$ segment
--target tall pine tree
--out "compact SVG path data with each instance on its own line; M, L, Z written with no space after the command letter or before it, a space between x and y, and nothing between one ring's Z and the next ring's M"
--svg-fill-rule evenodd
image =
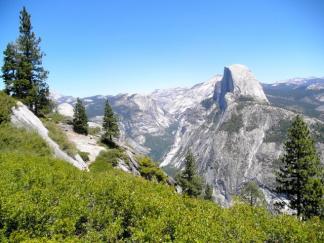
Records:
M88 133L88 121L85 108L82 102L78 97L74 108L73 128L74 131L78 133L87 135Z
M112 143L113 141L112 142L113 137L118 137L119 135L118 120L112 109L112 108L109 103L108 99L107 98L105 105L104 115L103 120L103 127L104 133L102 136L102 141L105 142Z
M15 44L9 44L4 53L4 64L2 68L3 75L2 75L5 85L5 91L9 94L19 99L23 102L37 115L41 115L50 105L49 94L49 88L46 82L48 75L48 71L45 70L42 65L42 59L44 55L39 46L41 39L36 37L35 33L32 30L31 17L24 6L20 14L20 19L19 36Z
M6 48L7 49L3 52L4 56L4 59L2 69L2 77L4 81L5 87L5 93L9 95L11 95L17 93L16 87L15 83L17 79L17 52L17 48L15 44L13 43L9 43Z
M182 189L184 194L194 197L197 197L201 195L202 191L202 182L201 178L198 174L197 172L195 159L191 151L189 151L186 156L185 161L185 167L184 171L177 175L176 179L177 183L181 186Z
M284 145L285 151L281 160L281 166L277 176L277 191L286 195L290 201L290 207L296 210L298 218L306 219L316 215L320 215L323 209L323 195L324 191L323 184L323 169L320 164L320 160L315 147L314 141L311 136L310 131L307 125L303 120L301 116L298 115L293 121L288 133L287 139Z

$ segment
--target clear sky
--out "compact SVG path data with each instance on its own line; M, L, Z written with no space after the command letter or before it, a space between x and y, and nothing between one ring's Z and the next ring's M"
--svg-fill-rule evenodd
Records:
M270 82L295 77L324 76L324 0L227 0L222 1L212 0L208 1L200 0L101 0L58 0L48 1L26 0L0 0L0 63L2 67L2 52L8 42L15 40L18 35L19 12L24 4L32 16L32 22L36 35L42 38L41 48L47 55L44 60L44 66L50 71L49 80L50 87L60 93L77 96L87 96L97 94L113 94L131 92L148 92L158 88L189 86L208 79L215 74L223 72L223 66L238 63L247 65L261 82Z

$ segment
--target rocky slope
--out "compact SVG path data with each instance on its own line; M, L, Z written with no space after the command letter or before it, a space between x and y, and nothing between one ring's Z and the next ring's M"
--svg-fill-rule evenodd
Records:
M184 157L188 149L192 150L197 158L199 173L204 177L205 181L214 186L214 199L226 206L231 200L232 195L239 192L243 184L249 180L255 180L267 195L269 201L273 200L275 196L271 192L273 188L274 176L273 172L278 165L277 160L282 151L282 145L290 120L295 116L296 112L272 103L271 96L265 94L262 86L249 69L242 65L234 65L224 68L224 74L215 76L206 82L198 84L190 88L179 88L164 90L157 90L147 95L130 95L124 94L116 96L98 96L83 98L88 114L93 121L100 122L105 97L109 99L115 111L119 116L123 135L121 139L132 146L136 150L146 153L162 163L159 165L172 175L183 167ZM317 145L324 162L324 138L323 134L324 130L323 122L314 118L307 118L307 121L311 126L318 141ZM61 97L59 107L73 105L70 97Z
M58 158L63 160L82 170L87 170L87 166L80 156L76 156L75 158L72 158L59 148L59 145L52 140L48 135L48 131L43 124L40 119L33 114L27 107L20 102L18 102L16 106L12 108L11 122L14 126L24 128L35 132L43 138L52 150L54 155Z

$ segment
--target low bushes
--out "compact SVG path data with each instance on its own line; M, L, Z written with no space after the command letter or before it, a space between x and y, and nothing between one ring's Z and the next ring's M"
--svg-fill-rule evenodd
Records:
M53 139L59 146L59 147L69 155L73 157L78 153L76 146L73 143L68 140L67 136L53 121L46 119L42 119L42 121L45 126L48 130L48 133L49 137Z
M25 240L43 241L47 240L97 242L102 241L167 242L165 241L185 242L324 242L324 224L317 218L303 223L290 216L272 216L264 208L252 208L245 204L238 204L228 209L223 209L211 202L183 197L175 193L170 187L160 184L150 182L142 178L133 176L111 168L105 172L96 174L79 171L68 164L59 160L31 155L20 155L9 153L0 153L0 239L19 242Z

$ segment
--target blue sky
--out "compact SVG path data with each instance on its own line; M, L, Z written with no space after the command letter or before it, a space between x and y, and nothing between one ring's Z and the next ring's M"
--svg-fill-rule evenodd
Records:
M77 96L85 96L97 94L113 94L129 92L148 92L158 88L189 86L205 80L218 73L222 73L224 66L236 63L246 64L261 82L270 82L295 77L324 76L324 1L320 0L238 0L234 1L148 0L89 1L65 0L46 1L28 0L0 0L0 66L3 58L2 52L8 42L15 40L18 35L19 12L24 4L32 16L32 23L37 36L42 38L41 48L47 55L44 59L44 66L50 71L49 82L51 88L61 93Z

